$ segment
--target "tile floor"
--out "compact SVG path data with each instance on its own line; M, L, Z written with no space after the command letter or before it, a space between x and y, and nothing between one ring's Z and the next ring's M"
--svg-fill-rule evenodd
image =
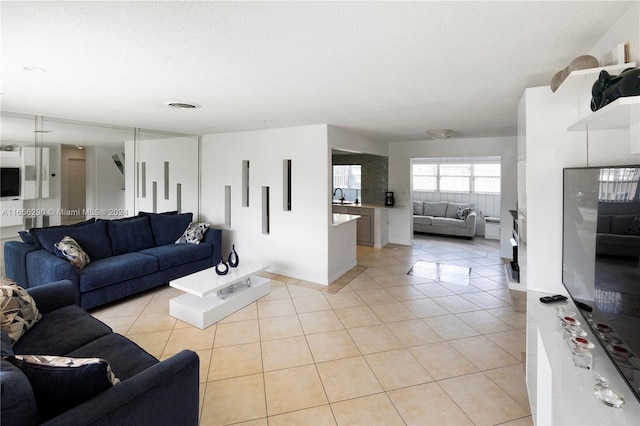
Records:
M168 316L168 300L181 293L167 286L91 312L97 317L162 360L186 347L199 353L200 363L201 425L243 424L268 425L532 425L524 377L525 315L514 311L504 276L497 242L482 239L466 240L417 235L412 246L389 245L381 250L358 246L358 266L328 287L280 276L264 274L272 280L272 293L203 331ZM468 284L451 283L406 274L418 260L469 267Z

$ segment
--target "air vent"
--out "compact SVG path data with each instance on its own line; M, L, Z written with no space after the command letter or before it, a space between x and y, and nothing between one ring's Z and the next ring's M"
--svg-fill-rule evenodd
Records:
M175 102L171 102L167 104L169 107L179 109L195 109L200 107L200 105L195 104L191 103Z

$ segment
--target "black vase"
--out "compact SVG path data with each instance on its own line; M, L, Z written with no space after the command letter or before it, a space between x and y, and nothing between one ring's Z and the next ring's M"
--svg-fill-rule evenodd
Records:
M235 250L235 245L232 245L232 250L229 255L228 258L228 265L231 267L237 267L239 263L239 257L236 251Z
M215 272L219 275L225 275L227 274L229 270L229 266L224 261L222 257L221 257L219 262L215 267Z

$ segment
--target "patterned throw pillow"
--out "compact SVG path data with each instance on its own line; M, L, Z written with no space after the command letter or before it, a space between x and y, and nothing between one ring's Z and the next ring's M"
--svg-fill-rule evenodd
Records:
M11 281L3 278L0 287L0 328L8 334L12 345L16 343L20 337L38 321L42 318L42 314L38 310L34 300L24 289Z
M627 226L625 230L625 233L631 235L640 235L640 216L635 216L630 222Z
M63 258L69 261L78 271L91 262L88 255L73 238L69 236L65 236L62 240L54 245L55 251Z
M456 216L459 219L466 220L469 215L473 210L472 208L466 207L461 207L463 206L459 207L457 211Z
M95 396L99 393L119 383L108 362L99 358L72 358L61 356L27 355L17 355L6 359L21 370L27 377L33 389L38 406L45 417L49 418L59 414Z
M175 241L175 244L188 243L195 244L199 244L205 233L210 225L210 223L203 223L191 222L183 234L179 239Z

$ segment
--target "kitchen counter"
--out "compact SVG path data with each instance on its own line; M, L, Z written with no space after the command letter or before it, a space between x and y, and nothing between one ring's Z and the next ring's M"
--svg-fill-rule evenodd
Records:
M338 213L333 213L332 216L332 226L338 226L358 219L362 216L358 215L355 215Z

